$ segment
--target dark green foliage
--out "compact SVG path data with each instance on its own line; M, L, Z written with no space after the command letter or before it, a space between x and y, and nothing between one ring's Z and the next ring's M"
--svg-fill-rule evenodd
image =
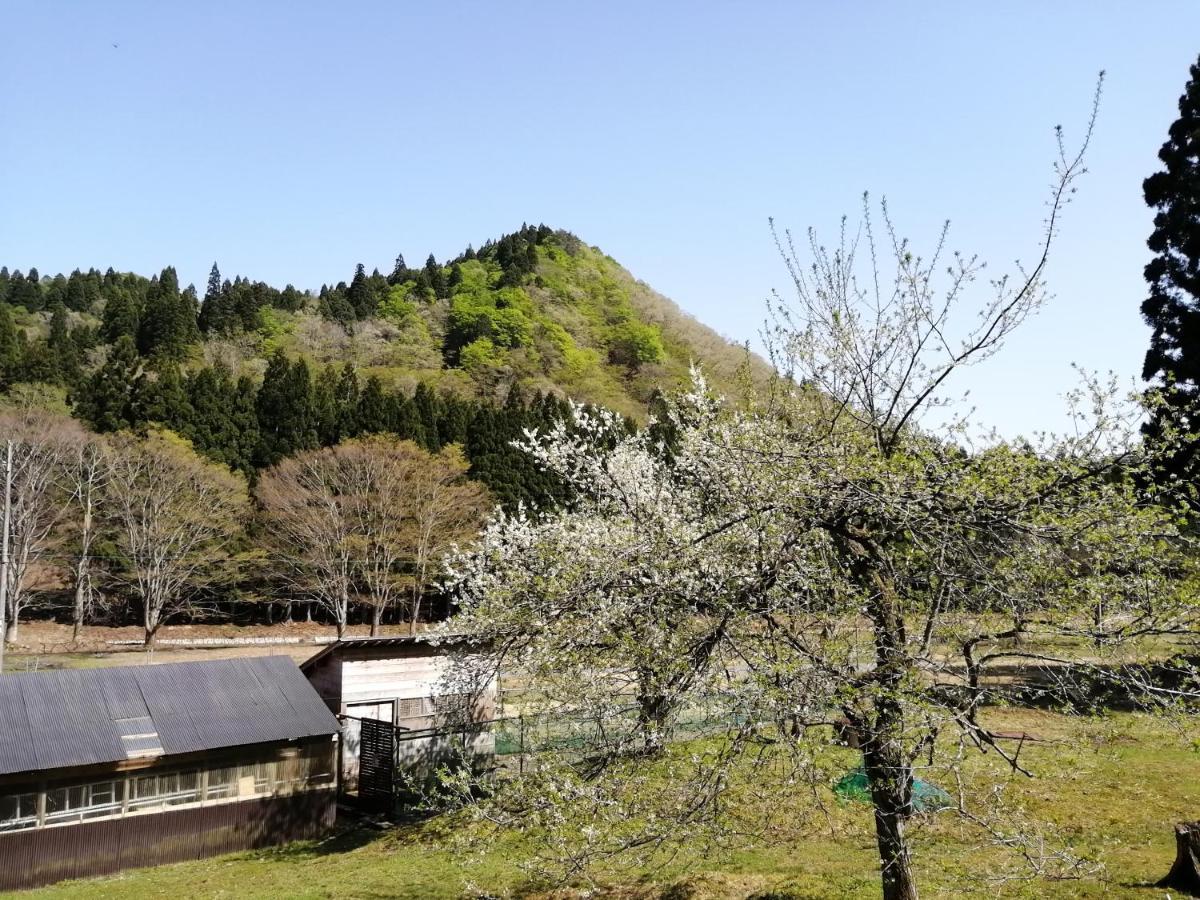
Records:
M37 269L31 269L29 276L25 276L18 270L13 273L9 282L7 294L7 302L14 306L20 306L31 312L38 311L43 308L43 302L42 293L37 280Z
M1145 429L1153 437L1169 431L1183 435L1182 443L1163 466L1164 479L1185 486L1200 481L1200 61L1190 68L1190 79L1179 102L1180 116L1171 126L1168 139L1158 153L1164 168L1145 180L1143 187L1146 203L1156 210L1154 229L1147 245L1156 254L1144 271L1151 292L1140 308L1146 321L1153 329L1151 344L1144 361L1143 377L1166 389L1166 401ZM1192 501L1200 506L1200 497L1193 493Z
M566 487L559 479L538 467L528 454L512 445L524 437L527 428L536 431L549 427L568 413L567 407L552 397L537 396L527 408L518 390L514 387L502 409L483 407L478 409L467 430L466 454L471 464L470 475L486 484L503 508L512 511L523 505L533 511L551 508L562 504L569 499Z
M396 285L401 284L411 278L411 274L407 267L402 253L397 255L393 270L387 280L389 285Z
M24 346L19 336L15 326L10 306L6 303L0 303L0 378L4 384L8 384L16 380L22 360Z
M167 424L191 442L197 451L238 471L252 476L254 459L259 443L258 419L255 404L257 388L247 376L235 382L227 369L218 366L205 368L187 377L184 383L185 403L178 406L183 418Z
M377 377L372 376L361 391L357 405L356 428L362 434L382 433L392 431L393 427L390 414L391 407L384 395L382 384Z
M50 324L50 329L47 341L47 349L52 369L52 376L46 381L68 387L72 387L79 383L82 374L80 349L70 332L66 308L61 302L54 306Z
M111 288L106 303L103 314L101 333L107 342L114 343L124 336L134 337L138 334L140 311L137 304L129 291L122 286L118 285Z
M199 330L197 322L197 308L194 290L180 291L176 272L173 267L167 266L158 278L151 281L138 329L138 349L143 356L159 356L170 359L178 359L184 355L188 346L199 339Z
M107 432L136 428L146 421L151 398L149 386L133 338L124 334L112 347L108 360L89 380L80 395L76 408L76 413L98 431Z
M272 465L284 457L318 445L317 424L314 412L312 384L307 364L301 359L291 364L283 351L277 351L270 361L256 399L256 408L260 434L260 441L255 463L260 467Z
M346 293L346 298L355 318L364 319L372 315L377 307L378 300L373 287L365 273L364 267L361 263L357 265L354 277Z

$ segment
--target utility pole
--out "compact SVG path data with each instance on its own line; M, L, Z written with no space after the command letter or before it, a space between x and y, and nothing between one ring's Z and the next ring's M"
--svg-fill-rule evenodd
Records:
M0 523L3 533L0 537L0 672L3 672L7 630L9 567L9 541L11 526L11 505L13 441L9 438L6 442L4 466L5 473L4 482L3 515Z

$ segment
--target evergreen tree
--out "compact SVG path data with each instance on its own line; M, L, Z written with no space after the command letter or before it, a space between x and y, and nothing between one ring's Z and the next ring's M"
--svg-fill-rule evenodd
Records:
M66 308L61 302L53 307L47 344L53 370L51 382L70 387L78 383L81 375L81 364L79 348L70 333Z
M163 269L159 277L151 282L138 331L138 348L143 355L149 356L154 355L176 359L182 357L189 345L199 338L195 293L192 287L182 293L179 289L178 278L174 268L169 266Z
M87 311L90 307L87 286L87 282L80 270L75 269L67 280L65 296L63 302L67 308L77 311Z
M397 255L393 270L391 274L388 278L388 284L393 285L400 284L407 280L409 276L408 270L402 253Z
M370 317L376 312L377 300L366 273L363 264L359 263L356 268L354 277L345 294L356 319L364 319Z
M102 320L101 333L106 342L114 343L124 336L136 337L139 327L139 312L129 292L123 286L113 286L110 290L103 313Z
M36 269L30 269L30 276L23 275L19 270L14 272L10 279L7 301L14 306L20 306L31 312L40 310L42 306L42 299L41 290L38 284Z
M146 378L132 337L123 334L114 344L108 360L91 378L81 393L77 407L78 414L98 431L113 431L136 428L145 421L148 402Z
M357 374L351 363L346 362L337 383L335 398L338 415L338 430L340 439L358 436L362 431L361 421L359 413L360 392Z
M313 389L313 414L319 446L331 446L339 442L344 436L340 431L339 410L337 399L339 376L334 365L328 365L319 374Z
M228 304L228 282L223 282L217 263L214 262L209 275L205 294L201 304L198 323L200 330L206 333L227 331L230 326Z
M396 392L391 398L389 414L393 432L402 440L410 440L422 446L427 446L427 439L420 415L412 398Z
M387 432L392 430L390 411L380 380L375 376L371 376L363 387L358 404L358 423L361 433L366 434Z
M422 381L417 386L413 396L413 403L422 426L423 434L422 445L431 452L437 452L441 449L443 442L440 437L438 426L442 410L442 403L433 390Z
M1145 277L1150 286L1150 295L1141 306L1143 315L1153 332L1143 369L1143 377L1166 389L1166 404L1159 408L1146 430L1152 436L1174 431L1184 438L1164 467L1163 476L1194 488L1200 477L1200 60L1190 68L1190 79L1179 102L1180 116L1169 129L1169 137L1158 153L1165 168L1144 180L1144 199L1156 212L1153 232L1147 243L1156 255L1145 268ZM1191 501L1200 506L1200 494L1193 492Z
M0 379L5 385L17 380L22 362L22 355L23 345L19 338L10 307L7 303L0 303Z
M191 441L197 451L236 470L252 475L253 461L259 442L254 383L247 376L235 384L228 369L219 365L202 369L187 378L185 384L188 420L185 427L179 431Z
M192 439L193 409L178 366L172 363L162 367L147 391L148 401L146 409L146 418L152 421L160 422L168 428L185 437Z
M260 441L256 461L260 467L272 465L284 457L301 450L314 448L318 442L313 410L312 383L307 364L302 359L291 365L282 349L278 350L270 360L256 399L256 411L259 424Z

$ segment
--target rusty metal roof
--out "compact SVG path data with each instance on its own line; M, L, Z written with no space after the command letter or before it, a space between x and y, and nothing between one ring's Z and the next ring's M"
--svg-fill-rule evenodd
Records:
M334 734L339 724L291 659L285 656L267 656L195 662L0 675L0 775L119 761L131 758L176 754Z

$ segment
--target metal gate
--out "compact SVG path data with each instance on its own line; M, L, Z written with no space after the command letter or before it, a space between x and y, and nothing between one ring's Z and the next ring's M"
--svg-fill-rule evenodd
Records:
M360 739L358 785L359 798L366 803L386 805L392 803L395 785L396 731L393 723L364 717L360 722Z

